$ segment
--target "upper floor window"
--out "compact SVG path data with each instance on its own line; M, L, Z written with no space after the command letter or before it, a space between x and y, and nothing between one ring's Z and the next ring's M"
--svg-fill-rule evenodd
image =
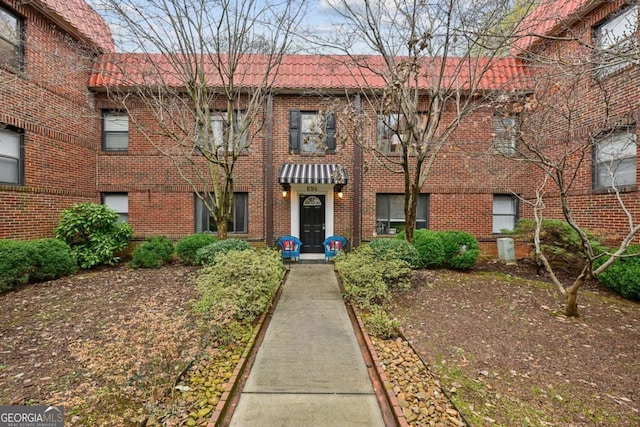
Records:
M596 70L596 78L602 78L628 65L637 58L639 47L637 35L638 23L638 6L636 2L630 4L625 7L594 27L594 37L597 51L595 56Z
M636 184L636 180L637 136L635 127L628 127L611 131L597 140L594 147L593 164L593 185L594 189L603 188L622 187Z
M516 152L518 144L519 126L519 121L517 116L510 116L506 117L501 115L495 115L493 119L493 124L494 142L493 144L495 153L507 156L513 156Z
M404 194L376 194L376 234L394 234L404 230L405 225L404 204ZM428 227L428 194L419 194L418 199L415 228L419 229Z
M336 147L336 120L334 115L317 112L305 112L297 110L291 110L289 113L289 147L291 152L296 153L335 153Z
M22 20L0 6L0 65L4 65L18 70L22 69L23 61L22 30Z
M102 204L107 206L117 212L119 216L119 221L124 222L128 222L129 209L128 198L128 193L102 193Z
M108 151L125 151L128 149L129 129L129 117L125 112L111 111L103 111L103 118L102 116L103 127L102 140L103 150Z
M516 224L518 217L518 198L513 195L493 195L493 233L499 234L506 230L510 231L515 229Z
M211 148L222 149L229 152L233 150L240 153L248 151L248 128L249 124L246 120L246 112L238 110L233 112L230 118L227 111L218 111L211 114L210 119L210 126L211 138L208 142L211 146ZM206 124L201 123L197 126L196 133L196 138L197 144L201 149L206 149L202 136L202 132L206 132Z
M235 234L248 234L248 193L237 192L233 194L233 204L230 221L227 226L228 233ZM203 202L196 195L196 232L217 232L217 225L213 217Z
M402 153L402 143L406 141L408 142L410 137L411 127L406 117L398 113L390 114L378 114L376 127L377 141L377 150L382 153ZM415 116L414 131L418 130L417 134L423 133L426 126L427 115L423 113L419 113ZM412 144L409 148L410 153L415 154L416 144Z
M0 126L0 183L14 185L23 185L24 181L24 175L23 171L24 165L24 156L23 135L20 131L2 127Z

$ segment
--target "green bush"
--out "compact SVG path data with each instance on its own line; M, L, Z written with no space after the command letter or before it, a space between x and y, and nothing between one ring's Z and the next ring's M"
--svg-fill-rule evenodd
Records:
M78 268L77 262L73 254L69 245L58 239L40 239L28 242L33 247L33 254L32 263L34 268L30 278L30 282L37 282L51 280L75 273Z
M215 258L218 253L226 253L232 250L242 251L243 250L251 250L254 248L247 242L240 239L227 239L225 240L220 240L203 247L199 248L196 252L194 263L197 265L205 265L214 263Z
M398 259L406 261L412 268L420 268L420 262L417 250L410 243L403 239L378 238L373 240L366 245L367 250L370 251L374 258L378 260L393 260Z
M69 245L80 267L86 269L102 264L113 264L120 260L115 254L128 246L133 233L131 226L127 223L119 222L117 213L105 205L90 203L79 203L62 212L60 221L54 231L56 237Z
M399 326L397 319L393 319L384 308L377 306L372 308L369 312L363 314L362 319L368 334L381 339L392 339L398 336L397 330Z
M0 292L3 292L16 286L28 283L30 275L33 269L31 261L33 253L26 243L22 241L6 240L0 240Z
M440 267L443 265L445 257L444 246L439 233L426 229L415 229L412 245L416 248L420 262L420 267L425 268L435 268Z
M0 293L16 286L32 282L51 280L65 275L72 274L77 271L77 263L68 245L58 239L41 239L30 241L0 240Z
M406 289L410 286L411 266L405 261L400 259L380 260L375 258L366 244L348 254L343 254L335 258L335 268L342 280L345 299L353 304L362 308L370 308L376 305L382 305L390 299L391 293Z
M640 300L640 245L631 245L624 254L627 255L635 255L616 259L604 272L597 277L600 282L610 289L629 299ZM601 265L608 258L602 257L597 260L596 265Z
M159 268L168 263L173 259L173 255L175 251L173 243L170 239L165 236L156 236L154 237L149 237L139 246L132 252L132 259L128 266L135 268Z
M475 237L468 233L461 231L444 231L439 233L444 249L444 267L449 269L458 270L467 270L472 268L477 262L480 252L479 244Z
M260 316L267 308L284 276L284 269L279 252L269 249L261 252L251 250L222 252L216 256L214 264L204 267L196 282L201 295L200 299L195 303L195 309L217 320L219 324L229 324L234 321L250 323Z
M213 243L217 241L217 238L213 235L209 233L197 233L185 237L177 242L175 249L178 256L183 263L187 265L193 265L195 262L196 254L197 250Z

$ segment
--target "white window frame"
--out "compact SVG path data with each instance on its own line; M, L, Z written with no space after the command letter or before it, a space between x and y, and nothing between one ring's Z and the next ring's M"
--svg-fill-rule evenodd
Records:
M211 141L214 145L217 151L224 147L224 142L228 140L225 137L225 131L228 129L233 132L237 130L242 132L239 142L233 149L236 153L246 153L248 150L248 143L249 125L246 121L246 111L242 110L234 110L233 117L235 121L235 125L227 128L226 123L228 119L228 112L226 110L211 112L209 125L211 129L212 139ZM201 135L204 130L204 124L196 124L195 134L196 145L201 149L206 150ZM231 134L230 140L235 142L236 138ZM244 130L240 128L247 126Z
M624 68L633 62L631 58L636 57L639 49L637 34L638 28L638 5L636 1L632 4L629 4L608 17L593 28L594 41L596 46L595 63L597 64L595 74L596 78L604 78L617 71ZM636 52L635 56L632 52Z
M520 126L519 117L511 115L506 117L501 115L494 115L493 122L494 142L493 144L495 153L507 156L511 156L515 155L518 148L519 130Z
M249 226L249 193L245 192L234 192L234 197L231 215L231 219L229 223L227 232L230 234L248 234ZM206 232L217 233L215 221L200 198L195 195L195 212L196 232Z
M103 126L102 139L102 147L104 151L127 151L129 144L129 116L125 113L127 112L107 110L103 112L102 122Z
M23 132L4 127L0 123L0 184L7 185L23 185L24 181L24 155Z
M637 165L637 136L635 127L627 127L613 130L597 140L594 146L593 161L593 189L601 189L622 188L636 185Z
M23 70L24 53L22 31L23 33L23 23L22 19L4 7L0 6L0 65L19 70ZM8 53L12 51L12 54Z
M326 144L325 141L325 133L324 128L326 123L326 119L325 115L319 112L301 111L300 114L300 153L324 153Z
M492 228L493 234L502 234L504 230L514 230L516 226L518 218L519 203L518 196L506 194L494 194L493 199L493 219Z
M128 222L129 218L129 206L128 193L116 192L111 193L102 193L102 204L114 210L119 216L119 222Z
M404 210L404 194L400 193L378 193L376 196L376 234L383 235L395 234L397 227L404 228L405 221ZM428 228L429 212L429 194L420 194L417 208L415 229Z

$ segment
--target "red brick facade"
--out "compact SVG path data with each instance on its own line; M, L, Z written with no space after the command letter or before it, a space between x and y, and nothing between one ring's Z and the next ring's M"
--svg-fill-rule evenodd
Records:
M51 236L61 210L79 201L99 201L104 193L128 193L128 219L138 238L154 235L165 235L176 240L196 231L196 203L193 190L179 175L175 166L134 126L129 127L128 150L121 152L107 152L102 149L102 111L116 107L99 87L89 86L92 55L80 39L71 44L63 32L34 7L1 2L0 6L23 18L26 37L24 48L24 73L0 68L0 122L24 131L24 185L0 185L0 238L31 238ZM344 235L353 243L370 240L377 235L376 216L377 195L404 193L403 175L392 173L352 142L352 129L339 119L337 133L343 137L335 153L313 154L293 154L289 148L289 114L290 110L319 111L327 109L327 98L281 90L273 96L272 112L265 110L263 120L272 120L273 132L263 125L246 155L240 158L234 174L234 192L248 194L248 230L237 237L271 245L278 236L286 234L300 235L300 197L311 194L323 196L326 203L324 233ZM487 107L465 117L434 165L421 191L428 196L428 227L437 230L455 229L469 231L480 240L487 255L496 255L493 227L493 195L515 193L530 197L536 180L533 168L492 155L494 110ZM612 205L616 202L612 196L592 190L591 163L589 159L580 169L579 180L572 190L578 218L586 227L594 229L624 227L625 220ZM333 184L291 185L285 198L278 180L279 168L286 163L318 163L339 164L346 168L348 179L340 199ZM604 83L613 86L614 114L621 115L638 110L640 69L637 64ZM584 86L584 100L577 113L586 124L597 120L599 96L594 87ZM590 37L592 25L617 7L608 2L575 25L583 27L582 34ZM637 186L624 194L636 214L640 213L638 193ZM137 119L154 126L141 106L132 110ZM519 217L531 216L528 206L520 204ZM375 121L365 130L375 139ZM559 215L558 207L551 205L547 214Z

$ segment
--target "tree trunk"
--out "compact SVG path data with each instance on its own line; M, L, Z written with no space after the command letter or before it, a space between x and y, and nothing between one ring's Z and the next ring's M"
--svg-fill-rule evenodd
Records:
M575 280L572 285L568 289L566 293L566 304L565 315L568 317L579 317L577 301L578 291L584 283L587 272L587 266L585 266L579 276Z

